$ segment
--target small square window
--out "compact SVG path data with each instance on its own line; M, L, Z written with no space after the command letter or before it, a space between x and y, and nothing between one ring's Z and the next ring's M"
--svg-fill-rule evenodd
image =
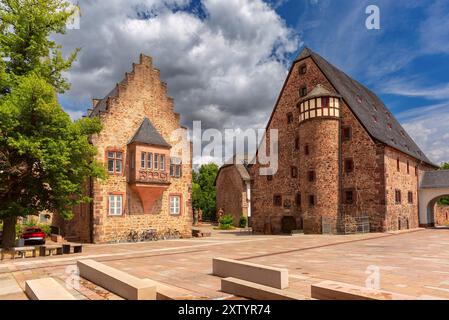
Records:
M345 162L345 172L348 173L352 173L354 170L354 163L352 159L346 159Z
M301 193L297 193L296 195L295 202L297 207L301 207L301 204L302 200Z
M291 177L293 178L297 178L298 176L298 168L293 166L291 168Z
M342 130L342 139L344 142L349 141L351 140L352 136L352 131L351 127L343 127Z
M308 87L305 86L301 87L300 92L300 97L306 97L308 93L307 88Z
M414 203L414 199L413 192L408 192L408 202L409 204L413 204Z
M310 182L314 182L316 178L316 174L315 171L309 171L308 174L308 181Z
M298 150L300 149L300 141L299 137L296 137L295 140L295 149Z
M402 199L401 192L400 190L395 190L395 200L396 204L400 204L402 203Z
M314 195L309 195L309 205L310 207L314 207L316 204L316 200Z
M274 195L273 200L274 206L281 207L282 205L282 196L280 195Z
M346 190L345 193L344 202L347 204L353 204L354 202L354 191L352 190Z
M309 155L310 153L310 148L308 144L307 143L304 147L304 151L305 155Z

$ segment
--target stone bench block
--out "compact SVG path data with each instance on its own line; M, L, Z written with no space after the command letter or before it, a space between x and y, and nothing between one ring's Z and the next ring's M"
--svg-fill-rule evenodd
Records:
M400 294L379 290L370 289L363 287L332 281L325 281L311 286L311 297L320 300L415 300L419 298Z
M42 279L30 280L26 281L25 286L25 292L30 300L76 300L74 296L69 292L65 288L52 278L44 278Z
M286 289L289 285L288 269L277 268L256 264L229 259L219 258L213 258L213 275L224 278L231 277L252 282L259 284L268 286L279 289Z
M226 278L221 280L221 291L227 293L237 296L255 300L307 300L305 296L287 291L274 288L243 280L234 278Z
M93 260L79 260L77 263L81 277L86 279L120 296L128 300L156 300L156 287L153 281L146 279L140 279L131 275Z

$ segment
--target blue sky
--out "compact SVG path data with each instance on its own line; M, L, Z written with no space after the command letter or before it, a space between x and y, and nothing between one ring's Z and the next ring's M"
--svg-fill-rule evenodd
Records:
M338 67L377 93L431 159L435 162L449 161L449 102L449 2L444 0L422 1L414 0L378 1L348 0L111 0L107 2L96 0L81 0L80 5L82 13L80 30L72 30L58 39L67 53L77 47L82 49L77 62L67 76L72 83L72 90L60 98L66 111L74 118L80 117L89 106L90 98L101 98L120 80L141 52L153 56L155 65L161 70L162 79L168 83L169 92L175 99L177 111L181 113L185 125L191 126L192 120L202 120L206 127L227 128L264 128L292 61L305 44ZM380 30L368 30L364 24L368 16L365 12L367 5L378 5L382 21Z

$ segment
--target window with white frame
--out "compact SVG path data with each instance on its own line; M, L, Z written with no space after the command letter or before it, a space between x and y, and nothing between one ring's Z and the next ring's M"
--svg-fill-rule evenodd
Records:
M154 154L154 170L158 170L159 168L159 154L155 153L157 154Z
M161 171L165 171L165 155L162 155L161 153L160 157L160 161L159 168Z
M112 216L121 216L123 211L123 196L121 195L109 195L109 215Z
M143 170L146 166L146 154L147 153L143 152L141 154L141 167Z
M153 153L148 153L148 164L147 162L148 166L147 165L148 169L152 169L153 165Z
M173 215L180 215L181 211L181 196L177 195L173 195L175 196L170 196L170 214Z

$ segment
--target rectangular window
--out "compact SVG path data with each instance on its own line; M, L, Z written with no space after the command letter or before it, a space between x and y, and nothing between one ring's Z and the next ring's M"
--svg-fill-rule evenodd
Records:
M408 160L407 163L407 174L410 174L410 164Z
M345 193L344 202L347 204L353 204L354 202L354 191L352 190L346 190Z
M414 202L413 192L408 192L408 202L409 204L413 204Z
M329 107L329 97L324 97L321 99L322 107Z
M108 163L108 172L114 174L118 174L122 173L122 152L118 152L110 151L108 153L107 151Z
M402 201L401 192L400 190L395 190L395 200L396 204L401 204Z
M159 168L161 171L165 171L165 155L160 155L160 159Z
M153 167L153 153L148 153L147 165L148 169L152 169Z
M309 155L310 153L310 149L308 143L306 146L305 144L304 151L305 155Z
M274 195L273 201L274 205L274 206L281 207L282 205L282 196L280 195Z
M290 124L294 122L294 118L292 113L288 113L287 116L287 123Z
M109 195L109 215L112 216L121 216L123 213L123 196L121 195Z
M345 172L348 173L352 173L354 170L354 163L352 159L346 159L345 162Z
M141 167L142 169L146 168L146 152L142 152L141 155Z
M154 154L154 170L158 170L159 168L159 154Z
M295 140L295 149L298 150L300 149L300 141L299 137L296 137Z
M308 181L310 182L314 182L316 178L316 176L315 171L309 171L308 174Z
M397 158L397 171L400 172L400 160L401 159Z
M181 211L181 196L170 196L170 214L173 215L180 215Z
M173 157L174 158L170 158L170 176L178 178L182 176L182 164L181 159Z
M296 204L297 207L301 207L302 197L301 198L301 193L297 193L296 196L295 200Z
M308 93L307 88L308 87L304 86L302 88L301 86L300 93L300 97L304 97L307 96Z
M310 207L314 207L316 203L316 200L314 195L309 195L309 205Z
M134 169L135 167L135 155L133 151L131 154L131 169Z
M306 64L303 64L299 66L299 74L302 75L306 74L307 70L307 68Z
M418 166L415 166L415 176L418 176Z
M293 178L297 178L298 176L298 168L293 166L291 168L291 177Z
M342 130L342 139L344 142L349 141L351 140L352 136L352 129L349 127L343 127Z

